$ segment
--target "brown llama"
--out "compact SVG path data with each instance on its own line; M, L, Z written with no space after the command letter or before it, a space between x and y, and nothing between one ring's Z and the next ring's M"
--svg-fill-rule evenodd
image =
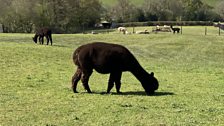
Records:
M91 43L83 45L79 47L74 51L73 58L74 64L77 65L77 69L73 77L72 78L72 88L74 93L77 93L77 89L76 91L78 81L81 79L82 82L85 89L88 93L92 93L91 92L88 82L94 68L97 72L104 74L110 74L107 91L107 93L110 93L110 91L113 87L115 82L117 94L118 93L122 93L120 91L121 84L120 79L121 81L122 72L127 71L131 72L141 83L145 91L148 95L152 94L158 89L159 85L158 81L157 80L154 76L153 72L149 74L149 73L145 71L134 56L128 49L121 45L116 44L112 44L100 42L93 42L95 43Z
M47 41L47 46L49 43L49 39L51 43L52 46L52 33L50 29L46 28L41 28L37 30L34 37L33 36L33 40L36 44L37 42L38 36L39 38L40 45L41 43L43 46L44 40L44 35L46 37Z

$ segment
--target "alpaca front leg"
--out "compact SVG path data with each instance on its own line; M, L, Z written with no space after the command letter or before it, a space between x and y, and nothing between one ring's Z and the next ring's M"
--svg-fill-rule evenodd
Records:
M49 38L52 46L52 36L50 34L49 37Z
M40 44L42 44L43 46L44 41L44 37L40 36L39 39Z
M117 94L118 92L119 94L123 92L120 92L121 82L115 82Z
M47 46L49 43L49 36L46 36L47 40Z
M107 93L111 93L110 92L114 85L114 82L110 82L109 80L108 84Z
M41 38L43 37L39 36L39 43L42 44L42 43L41 40L42 42Z
M121 93L123 92L120 92L121 82L121 80L122 72L120 72L116 74L115 82L116 88L117 93Z
M44 35L42 38L42 46L44 43Z
M74 93L78 93L76 89L77 87L78 82L81 78L81 73L82 75L81 69L77 68L76 72L72 78L72 88Z
M111 73L109 79L108 84L107 93L111 93L110 92L114 85L115 79L115 74L113 73Z

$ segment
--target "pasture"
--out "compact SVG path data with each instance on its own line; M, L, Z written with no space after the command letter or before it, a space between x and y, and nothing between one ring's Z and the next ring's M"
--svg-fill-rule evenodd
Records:
M109 7L114 5L117 4L117 0L100 0L103 4L105 6L109 6ZM201 1L206 3L211 6L214 7L223 0L201 0ZM135 5L140 6L144 3L144 0L130 0L131 3Z
M218 35L216 27L208 27L208 32L206 37L204 34L204 27L196 26L193 27L183 27L183 34L164 33L141 35L134 34L130 35L119 34L116 30L108 34L53 34L53 46L49 46L36 44L32 41L33 34L0 34L0 125L58 125L84 125L89 126L102 125L138 125L142 126L155 125L160 125L164 126L168 125L224 125L224 34ZM104 75L94 72L90 79L90 87L94 93L89 94L84 90L81 83L78 84L78 94L74 94L71 88L71 78L76 69L72 61L72 53L79 45L95 41L100 41L120 44L126 46L135 56L143 67L149 72L154 72L159 81L160 87L153 96L146 96L144 90L139 82L132 74L123 72L121 90L124 94L116 94L115 88L112 89L110 94L105 94L109 75ZM140 27L135 30L140 30L145 29L145 27Z

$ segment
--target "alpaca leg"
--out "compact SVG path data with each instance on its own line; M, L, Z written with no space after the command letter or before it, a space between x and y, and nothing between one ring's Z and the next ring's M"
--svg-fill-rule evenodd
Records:
M115 82L116 88L117 93L121 93L120 90L121 84L121 80L122 72L120 72L116 74Z
M41 40L42 42L41 37L42 36L39 36L39 43L42 44Z
M44 43L44 35L42 38L42 46Z
M49 43L49 36L46 36L47 42L47 46Z
M41 43L43 46L44 40L44 39L41 35L39 38L40 45Z
M116 74L112 73L111 72L108 83L107 93L110 93L110 90L113 88L115 79L115 75Z
M77 87L78 82L81 78L82 72L80 68L77 68L76 72L72 78L72 88L74 93L78 93L76 89Z
M52 37L50 33L49 38L52 46Z
M81 80L85 89L85 91L86 89L88 93L92 93L90 89L88 84L89 78L92 73L92 69L91 71L83 71L81 78Z

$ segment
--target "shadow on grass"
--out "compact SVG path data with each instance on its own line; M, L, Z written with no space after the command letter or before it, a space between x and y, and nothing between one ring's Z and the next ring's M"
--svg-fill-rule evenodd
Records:
M113 95L131 95L146 96L162 96L175 95L173 92L155 92L155 93L151 95L147 95L144 91L129 91L129 92L115 93L109 93L110 94ZM102 93L97 92L93 92L93 94L96 94L107 95L109 94L107 93L105 92L100 92Z
M51 45L54 47L68 47L70 46L60 45Z

